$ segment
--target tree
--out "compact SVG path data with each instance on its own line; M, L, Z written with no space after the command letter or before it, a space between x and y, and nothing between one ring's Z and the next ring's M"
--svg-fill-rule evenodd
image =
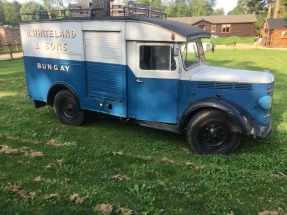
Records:
M87 0L76 0L76 3L83 3L87 4L91 1Z
M276 0L276 4L274 12L274 18L278 18L278 14L280 9L280 0Z
M237 5L233 10L228 13L228 14L232 15L247 14L256 13L254 14L259 14L263 12L266 12L266 7L268 4L268 0L238 0Z
M225 12L223 8L217 8L217 9L213 11L212 15L224 15L225 13Z
M283 17L287 18L287 0L281 0L281 7L280 16Z
M149 5L155 7L161 8L162 6L161 0L138 0L137 2L141 4L144 4Z
M194 16L204 16L211 15L213 11L212 6L212 2L207 0L190 0L189 9L191 11L191 15Z
M165 13L166 13L168 17L183 17L191 15L188 12L188 5L185 0L175 0L174 2L172 1L168 2L168 4L166 8L165 9Z
M45 10L49 11L53 9L54 4L54 0L43 0L43 5Z
M0 24L4 23L4 13L3 6L3 2L0 0Z
M43 6L36 2L34 2L30 1L30 2L23 3L23 4L20 10L21 18L23 21L32 20L38 20L40 17L38 13L43 10ZM27 14L31 14L32 15L27 15Z
M8 25L17 26L19 25L20 17L20 12L21 4L19 2L15 1L11 3L6 1L2 3L4 18L3 23Z
M267 18L271 18L272 14L272 1L270 0L268 3L268 9Z
M215 0L188 0L190 1L182 0L170 0L165 7L165 13L166 13L168 17L177 17L196 16L202 16L211 15L213 11L213 8L216 2Z
M248 11L248 6L247 8L248 0L238 0L237 3L237 5L233 10L229 11L228 15L233 15L246 14Z
M250 13L254 13L258 14L263 12L266 11L266 6L268 2L269 1L263 0L249 0L247 5L248 9L249 14Z

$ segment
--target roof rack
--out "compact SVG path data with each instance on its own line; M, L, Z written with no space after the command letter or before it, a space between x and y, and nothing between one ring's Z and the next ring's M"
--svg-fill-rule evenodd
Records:
M47 11L42 11L35 13L29 13L21 14L21 20L24 21L38 20L51 19L79 19L86 18L91 19L95 17L108 17L112 16L116 17L121 16L140 16L162 18L166 18L166 16L161 8L154 7L144 4L139 4L132 1L125 2L125 0L122 1L118 0L113 1L109 0L92 0L92 2L87 3L69 4L67 9Z

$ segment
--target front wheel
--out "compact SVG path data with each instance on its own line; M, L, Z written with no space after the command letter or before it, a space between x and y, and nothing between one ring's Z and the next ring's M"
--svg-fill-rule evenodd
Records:
M193 116L188 124L187 129L187 135L188 143L192 146L193 150L201 154L227 154L232 152L236 149L239 144L241 137L241 131L233 120L228 115L221 111L215 110L205 110L200 112Z
M57 116L62 123L65 124L69 125L78 126L84 121L84 111L80 109L80 106L78 101L74 95L73 93L68 90L62 90L56 94L54 101L54 110Z

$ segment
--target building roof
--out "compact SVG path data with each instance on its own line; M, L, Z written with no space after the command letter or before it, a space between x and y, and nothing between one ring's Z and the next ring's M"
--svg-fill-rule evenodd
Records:
M177 17L167 18L170 20L174 20L182 22L188 24L195 24L201 21L205 21L210 23L213 24L221 24L244 23L253 23L257 22L256 16L253 14L245 14L241 15L229 15L209 16L205 16L185 17Z
M269 29L283 29L285 28L286 30L287 26L287 19L285 18L270 18L266 19L266 27Z

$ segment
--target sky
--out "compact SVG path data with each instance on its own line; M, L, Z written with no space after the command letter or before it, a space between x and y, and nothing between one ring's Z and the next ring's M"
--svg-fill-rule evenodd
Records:
M236 7L237 3L237 0L218 0L215 2L217 2L215 7L216 9L219 8L224 8L225 14L226 14L230 11L235 7Z

